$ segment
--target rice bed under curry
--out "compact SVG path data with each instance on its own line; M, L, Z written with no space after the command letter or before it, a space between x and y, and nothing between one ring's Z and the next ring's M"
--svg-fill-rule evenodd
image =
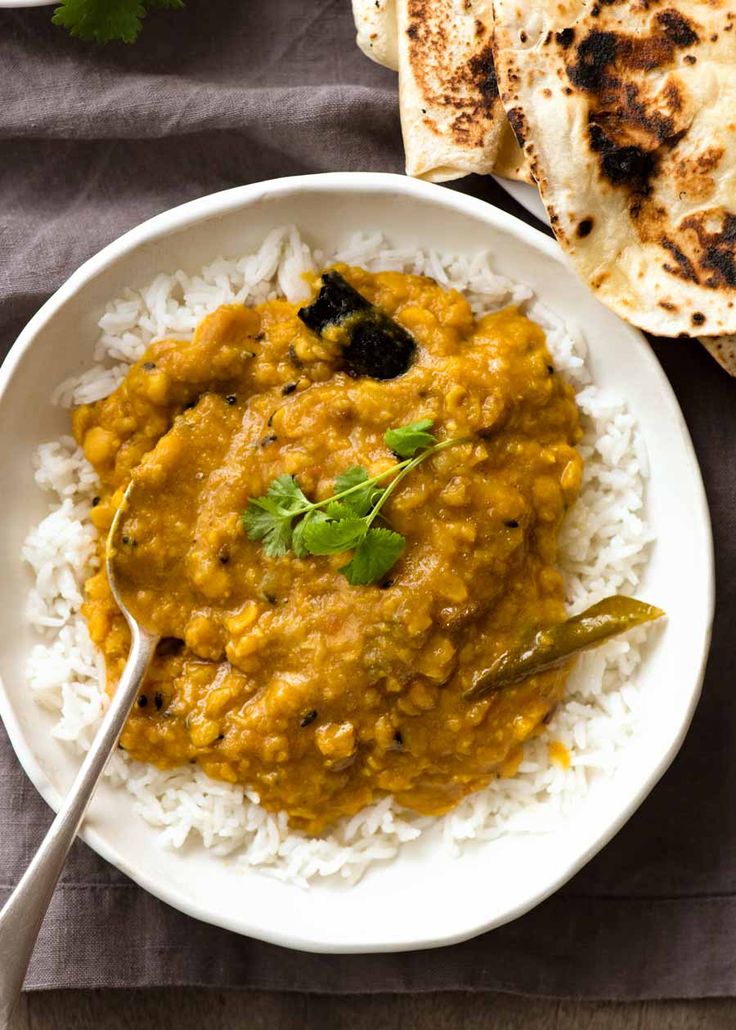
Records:
M543 736L528 742L516 777L496 781L463 801L448 814L432 820L400 809L390 796L339 822L326 837L310 838L289 830L284 816L267 814L242 787L214 781L193 765L167 772L117 756L112 771L136 797L142 816L163 829L168 842L178 846L193 832L219 854L236 852L241 860L297 882L335 873L354 881L372 861L394 857L400 845L437 825L451 843L509 832L550 829L585 792L593 774L614 770L621 750L634 729L637 692L630 679L639 661L638 635L631 635L579 660L562 703ZM461 289L478 315L515 302L544 327L555 364L575 389L585 432L581 447L585 468L582 496L563 524L561 562L569 608L578 611L605 595L636 586L649 535L642 518L645 455L635 425L620 400L602 395L590 382L582 360L585 346L531 299L530 291L494 275L485 256L470 259L392 250L378 234L362 234L330 258L370 269L393 269L432 276L441 285ZM100 717L105 698L103 668L80 614L81 586L94 560L95 531L88 520L90 500L97 490L96 477L71 439L41 447L37 479L59 497L51 514L29 537L24 555L38 573L29 608L30 619L49 638L33 650L29 671L30 684L43 704L62 709L55 735L85 744ZM307 298L303 272L328 263L322 254L311 255L294 230L275 230L255 254L237 261L216 261L198 277L160 275L146 290L131 291L110 306L100 323L103 333L94 357L106 363L59 387L57 400L67 405L94 401L114 389L151 340L164 336L188 337L203 316L225 302L257 303L276 293L296 302Z

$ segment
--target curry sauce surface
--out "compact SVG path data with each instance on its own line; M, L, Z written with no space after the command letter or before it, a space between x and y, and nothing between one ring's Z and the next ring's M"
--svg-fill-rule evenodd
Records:
M350 283L414 334L419 349L409 372L393 380L352 379L339 370L339 345L314 336L298 319L296 305L274 299L255 308L224 306L202 321L192 340L154 342L112 396L74 411L74 432L103 484L91 517L104 535L132 475L135 482L116 561L127 602L141 622L165 637L121 742L133 757L165 768L196 761L208 775L255 789L266 808L288 813L292 825L314 833L388 793L420 813L441 814L496 775L513 773L522 742L536 731L564 692L565 670L551 671L472 704L461 698L475 671L530 628L564 618L562 582L555 566L559 523L580 489L579 420L571 391L553 369L542 330L513 307L475 320L466 299L426 278L341 268ZM310 500L330 496L338 474L361 464L373 475L396 463L382 439L386 429L431 417L439 439L473 435L473 441L438 453L409 474L384 509L389 524L408 541L402 558L379 585L355 587L339 571L347 556L270 558L243 531L241 516L250 498L264 494L274 477L292 473ZM127 657L129 637L102 570L88 579L84 611L92 638L104 651L112 690Z

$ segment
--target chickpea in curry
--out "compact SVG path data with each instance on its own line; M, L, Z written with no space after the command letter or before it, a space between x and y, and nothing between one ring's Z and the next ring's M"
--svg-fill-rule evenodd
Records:
M565 618L562 581L556 565L558 532L564 513L580 492L579 417L571 390L555 372L542 329L514 307L475 318L465 297L424 277L338 266L351 285L414 336L417 348L407 372L387 381L349 375L341 368L336 341L311 332L298 317L298 306L277 298L256 306L224 305L202 321L191 340L155 341L109 397L74 410L72 428L102 484L90 517L100 531L100 559L108 528L132 477L136 490L122 527L121 570L135 576L126 601L140 622L163 638L121 742L132 757L162 768L195 761L210 776L255 790L266 809L287 812L291 825L314 834L387 794L420 813L441 814L499 775L513 775L525 740L537 732L565 691L566 667L551 669L477 701L463 697L475 670L531 628ZM373 476L396 463L383 438L387 429L428 418L439 438L470 437L469 441L433 455L400 484L383 511L390 526L406 538L405 550L386 578L374 585L354 586L340 572L346 555L269 557L243 530L242 512L277 476L292 475L309 499L328 497L339 474L360 464ZM112 598L102 562L87 582L84 611L92 639L104 652L111 692L126 661L128 629Z

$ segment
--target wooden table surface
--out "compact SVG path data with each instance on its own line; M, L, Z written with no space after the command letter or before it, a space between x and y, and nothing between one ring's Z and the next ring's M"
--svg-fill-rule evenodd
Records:
M736 1025L736 1000L666 1001L625 1004L530 999L499 994L450 993L410 995L335 996L212 990L188 988L132 991L54 991L26 995L22 999L9 1030L187 1030L344 1030L511 1030L732 1030Z

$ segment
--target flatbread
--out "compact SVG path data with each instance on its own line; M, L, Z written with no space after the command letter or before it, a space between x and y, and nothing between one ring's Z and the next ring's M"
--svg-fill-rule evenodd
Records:
M706 348L709 352L731 376L736 376L736 335L720 337L701 337L700 341Z
M492 53L492 0L396 0L398 24L399 90L401 122L405 149L407 174L439 183L471 173L488 173L492 170L501 138L505 117L498 93Z
M719 336L736 332L736 6L728 0L495 0L495 60L502 97L512 126L523 145L557 237L578 271L602 300L628 321L659 335Z
M495 175L508 179L526 182L535 185L526 157L518 142L509 122L505 119L501 132L501 136L492 171Z
M353 14L357 32L356 41L363 53L377 63L392 70L398 70L398 32L396 0L352 0ZM499 116L504 120L499 145L493 166L483 170L511 179L533 182L525 157L505 117L505 112L499 111ZM458 177L467 173L458 167Z
M352 0L353 15L357 32L356 42L363 53L377 63L395 71L398 71L398 32L395 0Z

